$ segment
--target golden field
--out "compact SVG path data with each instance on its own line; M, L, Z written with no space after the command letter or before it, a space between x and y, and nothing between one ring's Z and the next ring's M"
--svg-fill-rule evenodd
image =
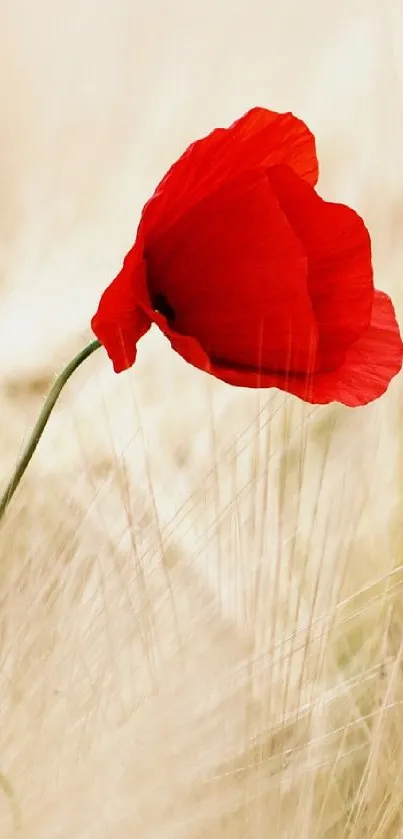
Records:
M102 349L84 363L64 392L33 462L1 528L0 819L0 839L287 839L398 839L403 833L403 525L402 378L397 376L385 397L364 409L314 408L274 391L235 390L187 366L154 331L142 340L135 368L116 377ZM115 274L132 242L141 208L167 167L193 139L230 122L255 104L297 113L316 133L321 171L319 190L327 199L349 203L363 215L371 232L377 285L391 294L403 325L403 12L398 1L260 0L148 0L72 0L69 4L4 0L0 5L1 103L0 220L0 481L5 483L56 373L91 339L89 324L101 291Z

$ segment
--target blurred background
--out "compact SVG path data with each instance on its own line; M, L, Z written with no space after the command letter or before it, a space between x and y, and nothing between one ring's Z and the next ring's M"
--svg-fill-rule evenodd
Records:
M186 366L155 330L142 339L135 368L116 377L102 349L85 363L68 386L0 532L0 832L2 837L191 839L391 837L403 836L403 797L399 772L403 761L402 590L402 383L398 376L380 402L352 411L335 406L313 409L274 391L255 393L235 390ZM377 286L392 294L399 321L403 324L403 58L403 11L398 0L305 0L187 0L72 0L68 4L46 0L0 0L0 481L5 483L56 374L91 338L89 323L102 291L117 272L134 238L141 208L166 170L192 140L231 122L255 104L297 114L315 131L321 172L318 190L325 199L348 202L363 216L371 232Z

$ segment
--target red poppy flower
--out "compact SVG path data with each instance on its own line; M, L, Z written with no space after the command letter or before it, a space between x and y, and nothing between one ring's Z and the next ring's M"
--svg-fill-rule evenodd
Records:
M403 347L390 297L374 289L370 238L362 220L351 208L322 200L314 189L319 174L314 138L304 123L289 113L281 114L255 107L228 129L216 129L209 136L192 144L166 174L143 210L135 244L126 257L121 271L104 293L91 325L118 373L135 363L137 342L155 322L183 359L231 384L248 387L276 387L313 403L339 402L355 407L379 398L402 365Z

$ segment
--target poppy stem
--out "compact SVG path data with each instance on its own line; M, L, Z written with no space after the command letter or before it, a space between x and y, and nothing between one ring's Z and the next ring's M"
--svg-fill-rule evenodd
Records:
M1 521L16 490L26 470L37 447L53 409L60 394L65 385L73 373L81 364L85 360L97 349L101 346L100 341L96 340L88 345L75 356L58 376L46 400L24 450L15 468L14 473L9 483L0 499L0 521Z

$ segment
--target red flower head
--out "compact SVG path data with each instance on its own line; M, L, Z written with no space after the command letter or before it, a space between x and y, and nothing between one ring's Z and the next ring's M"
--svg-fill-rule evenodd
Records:
M387 295L374 289L370 239L363 221L351 208L321 200L314 188L319 173L314 138L304 123L289 113L280 114L256 107L227 129L219 129L191 145L167 173L144 208L134 246L125 258L122 270L106 290L91 324L94 332L107 351L117 373L134 364L137 342L155 322L168 338L173 348L187 361L229 383L247 387L276 387L314 403L340 402L350 406L362 405L379 397L402 366L403 347L392 303Z

